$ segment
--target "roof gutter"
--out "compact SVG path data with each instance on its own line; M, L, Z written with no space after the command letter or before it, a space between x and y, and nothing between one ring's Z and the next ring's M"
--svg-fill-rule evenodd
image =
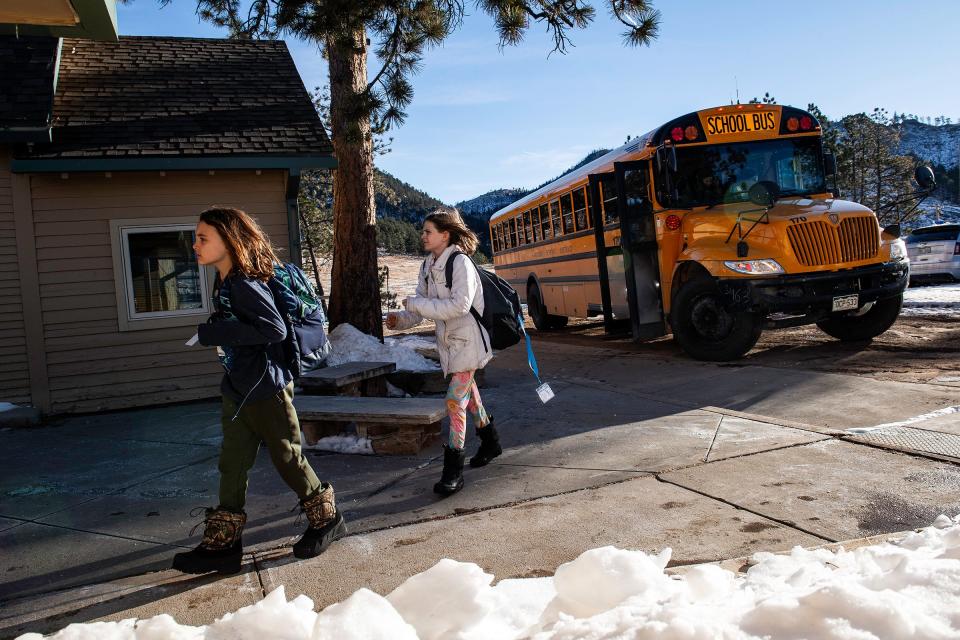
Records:
M13 158L10 166L12 173L34 173L151 171L159 170L166 171L251 169L285 169L298 173L306 169L332 169L337 167L336 157L330 155L294 156L262 155L212 157L208 156L196 157L170 156L166 157L66 158L35 159Z

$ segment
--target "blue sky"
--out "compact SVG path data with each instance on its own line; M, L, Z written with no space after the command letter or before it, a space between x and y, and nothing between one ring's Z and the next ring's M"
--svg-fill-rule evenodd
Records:
M628 135L639 135L680 114L735 101L737 88L742 102L768 91L781 103L804 107L812 101L833 118L881 106L893 111L960 119L960 36L960 2L949 0L918 2L867 0L791 2L676 0L654 2L663 15L660 36L648 49L623 47L618 24L606 13L607 0L593 0L598 16L587 30L571 33L575 45L565 54L549 54L552 42L541 25L532 27L522 45L499 50L492 21L468 2L469 15L460 29L439 48L428 52L421 73L414 78L415 95L404 126L393 132L392 153L377 159L378 167L450 204L500 187L533 187L580 160L591 149L621 145ZM176 0L162 10L155 0L138 0L118 8L120 34L222 37L226 34L197 19L194 0ZM308 90L326 82L326 67L315 46L288 38L288 44ZM371 76L378 68L376 59L370 61Z

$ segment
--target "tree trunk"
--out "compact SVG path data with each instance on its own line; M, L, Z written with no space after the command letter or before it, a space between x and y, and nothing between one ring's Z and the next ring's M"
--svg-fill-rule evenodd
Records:
M367 59L365 30L359 29L352 34L352 44L340 39L330 38L327 42L331 99L330 108L333 146L338 163L333 182L334 243L330 298L330 330L342 323L350 323L362 332L382 338L382 322L377 267L375 206L374 202L372 137L369 116L362 113L358 106L357 96L365 91L367 80Z

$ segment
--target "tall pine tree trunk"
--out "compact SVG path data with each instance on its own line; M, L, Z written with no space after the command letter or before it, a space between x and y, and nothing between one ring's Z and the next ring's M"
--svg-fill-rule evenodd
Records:
M367 59L365 30L359 28L347 40L330 38L327 43L330 79L332 140L338 163L333 182L334 243L330 298L330 328L348 322L365 333L382 338L381 304L378 284L373 171L372 137L369 116L362 114L357 98L367 87Z

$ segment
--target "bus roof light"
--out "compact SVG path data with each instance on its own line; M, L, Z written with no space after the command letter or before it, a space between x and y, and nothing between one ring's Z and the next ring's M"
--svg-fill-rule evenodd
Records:
M699 132L696 126L690 125L685 128L684 133L685 136L688 141L693 141L697 139L699 135Z
M799 123L801 130L806 131L811 130L813 125L811 117L807 116L802 116Z
M790 117L787 122L787 129L791 132L795 132L799 129L800 125L799 120L795 117Z
M678 142L682 141L684 137L684 133L683 128L679 127L674 127L671 131L671 137L673 141Z

